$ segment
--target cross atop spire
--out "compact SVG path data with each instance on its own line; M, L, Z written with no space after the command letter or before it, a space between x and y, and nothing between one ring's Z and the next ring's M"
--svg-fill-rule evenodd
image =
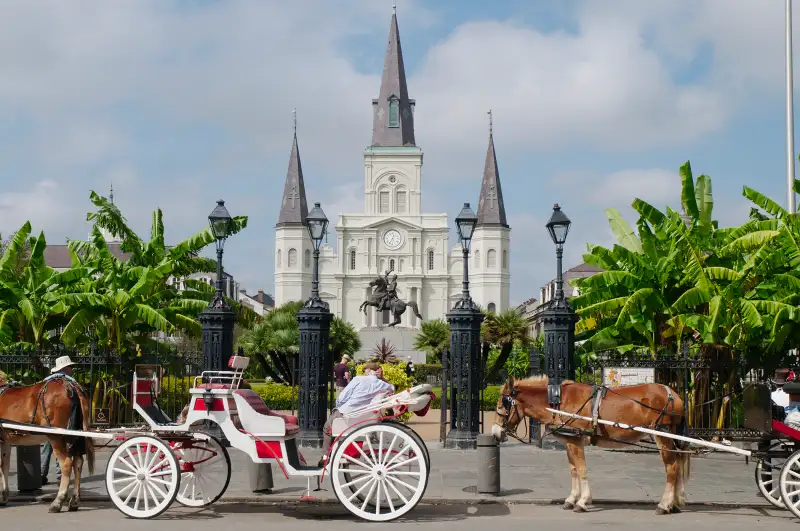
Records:
M396 8L397 8L395 0L394 2L393 0L392 7L393 14L396 14Z
M109 201L110 199L111 204L114 204L114 194L113 183L111 183L110 190Z
M409 98L396 14L396 5L393 5L393 12L390 25L388 40L380 89L378 98L373 101L373 127L372 146L396 147L415 146L413 112L415 101Z
M497 226L508 227L502 191L493 138L493 129L492 110L487 113L489 117L489 143L487 151L477 214L477 226Z
M277 226L300 224L304 224L308 214L308 210L302 168L299 151L296 130L296 108L293 112L293 128L294 132L289 164L285 182L282 202Z

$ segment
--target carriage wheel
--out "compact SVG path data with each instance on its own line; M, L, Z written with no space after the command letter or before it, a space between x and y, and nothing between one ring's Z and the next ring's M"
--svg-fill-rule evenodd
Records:
M178 458L181 471L181 487L175 499L181 504L190 507L203 507L211 504L220 499L228 487L231 477L231 460L228 452L216 438L211 437L207 440L174 441L171 445Z
M106 487L112 502L118 509L129 517L143 519L159 516L172 504L178 492L180 483L180 471L178 461L170 447L163 441L151 436L136 436L125 441L112 453L106 471Z
M785 462L781 470L779 483L782 500L786 508L790 510L796 517L800 518L800 451L795 451Z
M780 489L780 472L786 460L785 456L771 455L776 453L785 448L785 443L778 441L771 444L764 458L758 460L755 469L755 477L758 488L760 492L769 503L778 508L785 508Z
M429 471L425 448L407 430L391 424L366 425L352 431L338 444L332 460L331 479L337 499L353 514L370 521L391 521L405 514L416 506L421 499L427 486Z
M349 468L358 468L358 466L352 463L346 463L343 468L348 471L342 473L346 483L351 492L356 495L355 499L363 503L366 498L366 493L359 490L360 486L357 481L353 481L357 473L351 473ZM430 456L427 448L424 442L421 438L415 431L404 424L393 421L383 421L387 424L390 424L399 428L406 432L409 436L413 438L416 442L424 451L424 457L426 462L428 474L430 473ZM374 504L368 503L368 507L374 509ZM413 451L411 451L409 457L414 457Z

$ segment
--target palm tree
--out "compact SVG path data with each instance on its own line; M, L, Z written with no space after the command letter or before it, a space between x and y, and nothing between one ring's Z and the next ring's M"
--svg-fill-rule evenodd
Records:
M166 257L156 268L140 266L121 261L111 254L99 227L95 225L92 235L92 252L88 255L86 265L90 268L92 276L84 279L76 292L61 294L59 300L75 311L62 333L62 340L69 345L87 339L86 332L92 325L105 343L121 352L128 334L132 332L147 333L154 331L171 333L179 329L194 334L199 334L200 326L194 317L208 305L205 299L195 296L195 292L180 292L167 284L165 280L173 273L175 267L173 261ZM74 251L73 261L80 260ZM144 339L140 334L139 341Z
M30 222L26 222L8 243L0 261L0 312L0 331L3 335L4 342L29 347L39 347L46 341L48 332L65 322L63 314L66 308L57 298L57 289L62 289L88 276L88 268L75 268L59 273L45 264L44 253L47 244L43 232L36 238L29 238L31 230Z
M441 362L442 353L449 347L450 339L450 331L449 326L443 319L436 319L423 322L420 329L414 341L413 348L416 350L425 352L429 362Z
M330 357L333 363L337 363L343 355L347 354L352 358L357 351L360 350L362 344L358 333L352 324L336 316L334 316L331 322L329 341Z
M245 331L239 339L237 345L243 348L244 352L258 361L265 375L278 382L294 384L294 357L299 351L299 329L296 319L296 314L304 304L300 301L291 301L274 309L265 316L261 322L254 326L251 330Z
M530 341L526 323L521 314L514 309L509 309L493 317L487 328L487 334L490 334L490 342L500 348L500 353L492 368L487 368L484 380L488 382L496 379L505 365L515 345L526 347Z

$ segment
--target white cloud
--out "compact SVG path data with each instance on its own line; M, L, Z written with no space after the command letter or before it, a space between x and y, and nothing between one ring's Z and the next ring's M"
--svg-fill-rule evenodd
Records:
M220 3L187 3L171 10L155 0L113 2L7 1L0 4L0 123L14 123L11 118L29 120L25 135L14 135L14 149L42 165L41 173L27 175L27 182L56 182L0 196L0 231L14 230L27 218L52 233L51 241L83 236L88 188L104 193L113 181L119 204L137 230L147 233L153 208L162 207L172 242L201 228L220 190L208 182L215 177L226 184L225 196L234 211L251 214L251 229L229 243L231 270L246 283L267 287L272 281L273 227L280 201L291 130L291 108L298 108L300 142L310 202L321 196L333 225L339 213L362 209L360 151L369 141L372 99L378 92L379 72L361 73L346 54L342 41L357 36L387 33L388 5L372 1L325 2L235 1ZM486 110L493 109L501 172L515 156L535 150L571 152L578 146L627 152L687 144L725 125L750 90L777 90L782 82L782 3L735 0L621 0L578 4L576 31L539 31L508 21L474 21L461 25L427 52L409 78L411 96L417 98L417 139L425 150L424 202L431 209L430 182L445 178L474 179L469 198L477 199L486 143ZM549 278L551 245L541 227L544 222L509 213L513 228L515 287ZM593 200L613 207L617 197L659 197L670 194L678 179L655 170L624 170L606 177ZM202 176L161 163L165 151L190 160L198 147L182 137L209 127L227 140L214 144L213 163ZM408 35L412 26L428 28L437 19L436 6L426 9L408 0L399 6L401 34ZM688 83L678 81L705 42L713 47L710 72ZM504 192L509 198L522 178L503 172ZM149 131L172 136L170 146L151 146ZM243 171L255 176L245 185L238 180ZM534 237L520 229L535 221ZM159 168L157 174L144 174L144 166ZM237 245L249 251L235 259ZM404 38L406 54L414 46ZM382 56L382 45L369 54Z

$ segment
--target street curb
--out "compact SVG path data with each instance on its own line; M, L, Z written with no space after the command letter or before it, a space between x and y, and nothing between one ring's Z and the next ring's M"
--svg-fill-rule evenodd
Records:
M509 500L498 497L486 497L484 498L429 498L421 500L419 504L425 506L482 505L527 505L540 506L563 505L564 499L521 499ZM337 498L327 499L318 499L311 501L300 501L298 496L273 496L268 494L261 495L224 497L214 504L235 504L268 505L286 504L291 505L341 505ZM719 502L687 502L686 507L711 507L735 509L741 508L760 509L775 508L768 503ZM618 500L596 499L591 505L610 506L657 506L657 500ZM49 503L55 498L55 494L21 495L13 496L9 499L9 503L40 504ZM110 497L106 495L81 494L81 502L104 503L110 503ZM176 501L175 506L180 506Z

